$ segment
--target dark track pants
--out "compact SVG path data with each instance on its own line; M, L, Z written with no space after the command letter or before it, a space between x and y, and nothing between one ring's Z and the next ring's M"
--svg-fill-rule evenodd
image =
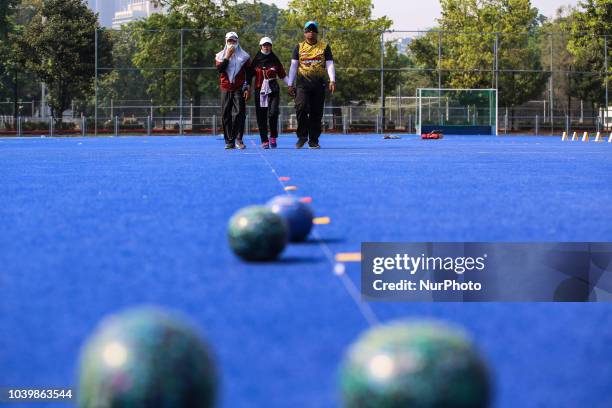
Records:
M222 104L222 117L223 131L226 144L232 144L236 142L236 139L241 139L244 132L246 113L246 106L243 91L222 91L221 106Z
M260 89L256 89L254 95L256 110L257 121L262 143L268 142L268 132L272 138L278 137L278 121L280 112L279 108L280 98L280 94L276 92L268 95L268 107L260 107Z
M325 84L318 84L314 85L298 85L295 99L297 122L298 122L297 135L299 139L308 139L310 144L318 144L319 139L322 129L322 121L324 109L325 95Z

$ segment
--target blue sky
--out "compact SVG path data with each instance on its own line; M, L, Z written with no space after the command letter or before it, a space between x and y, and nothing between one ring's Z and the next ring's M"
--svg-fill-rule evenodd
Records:
M394 21L394 30L418 30L432 27L440 14L440 6L438 1L424 0L373 0L374 8L374 14L378 16L386 15ZM579 0L532 0L532 4L539 9L541 13L547 16L553 16L557 8L562 5L576 5ZM269 4L273 3L280 7L286 7L288 0L264 0L262 1Z
M424 0L373 0L375 17L385 15L390 17L394 22L393 30L419 30L432 27L440 14L440 6L438 1ZM539 9L541 13L547 16L553 16L557 8L562 5L576 5L579 0L532 0L532 4ZM105 20L112 18L109 14L113 8L115 0L97 0L98 4ZM274 3L280 7L286 7L289 0L264 0L262 1L269 4ZM96 2L96 0L87 0L93 7ZM110 21L104 21L105 24Z

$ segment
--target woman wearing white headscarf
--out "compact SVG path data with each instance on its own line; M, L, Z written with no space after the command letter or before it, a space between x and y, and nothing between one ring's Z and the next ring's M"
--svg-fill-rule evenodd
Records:
M240 46L238 42L238 35L234 32L230 32L225 35L226 43L224 49L220 52L216 54L215 60L217 69L220 74L220 79L223 131L227 150L237 148L242 149L246 148L242 139L246 114L246 100L249 96L249 85L247 81L247 71L250 70L250 56Z

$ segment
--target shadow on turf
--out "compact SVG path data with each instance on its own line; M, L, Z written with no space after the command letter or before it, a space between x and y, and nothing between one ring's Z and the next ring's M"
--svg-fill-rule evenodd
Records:
M320 263L326 260L323 258L311 257L289 256L285 256L287 257L282 257L271 263L280 264L307 264Z
M348 146L332 147L322 146L321 149L318 149L319 151L324 150L371 150L371 148L367 147L351 147L350 145L346 145ZM306 147L305 147L301 149L297 149L294 147L279 147L275 149L261 149L264 150L270 150L268 151L281 150L313 150ZM396 146L392 146L393 149L397 148Z
M319 239L309 238L309 239L303 242L299 243L296 244L299 245L317 245L322 243L325 244L334 244L341 243L345 242L345 240L341 238L329 238Z

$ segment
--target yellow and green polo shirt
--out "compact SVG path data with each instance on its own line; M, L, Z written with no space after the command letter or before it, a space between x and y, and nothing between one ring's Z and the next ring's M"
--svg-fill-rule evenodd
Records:
M307 84L324 83L326 80L326 61L332 61L333 57L331 49L329 45L323 41L319 41L311 46L305 41L300 43L295 47L292 58L299 61L299 65L297 79L297 84Z

